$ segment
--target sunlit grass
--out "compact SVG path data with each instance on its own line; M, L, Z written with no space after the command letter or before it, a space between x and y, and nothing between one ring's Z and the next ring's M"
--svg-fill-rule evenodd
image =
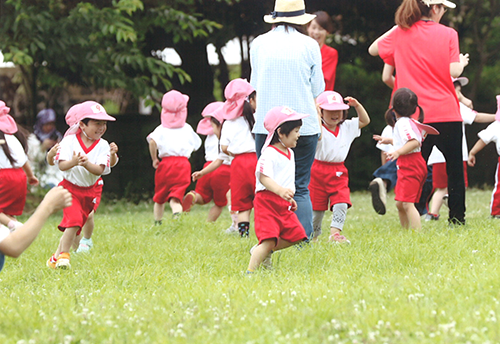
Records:
M348 343L495 343L500 341L500 328L497 317L500 313L499 232L500 221L488 218L490 191L468 190L467 226L463 227L448 227L445 214L437 222L424 222L421 233L400 229L394 200L389 201L387 215L379 216L372 210L368 193L353 193L344 233L352 242L351 246L331 245L325 233L317 244L290 249L273 254L274 271L245 276L250 249L256 242L255 236L245 239L223 233L231 223L227 210L215 225L205 223L209 206L195 207L192 212L175 221L170 220L171 213L167 212L163 227L153 227L152 204L133 205L121 203L103 205L96 216L95 247L90 254L72 255L71 271L52 271L44 263L57 246L60 234L55 228L61 218L61 214L52 217L37 240L20 259L8 259L0 277L0 343ZM324 220L323 232L328 233L329 217Z

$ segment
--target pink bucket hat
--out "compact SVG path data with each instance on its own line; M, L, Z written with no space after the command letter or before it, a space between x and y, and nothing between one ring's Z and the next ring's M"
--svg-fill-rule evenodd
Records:
M222 111L216 111L223 106L223 102L218 101L214 102L208 104L203 110L201 114L204 117L198 124L196 132L202 135L213 135L214 133L212 127L210 123L210 117L214 117L216 119L221 123L223 122Z
M80 133L79 122L86 118L97 120L116 121L114 117L108 115L106 111L102 105L94 101L85 101L85 102L73 105L68 111L65 117L65 121L70 127L66 132L64 136Z
M181 128L185 125L187 117L187 104L190 97L175 90L172 90L164 94L161 105L162 106L161 117L161 126L171 129Z
M497 111L495 117L495 118L496 121L500 121L500 95L498 95L496 96L497 102Z
M318 96L316 100L317 104L323 109L328 110L345 110L349 109L349 105L345 104L343 97L339 93L332 91L325 91Z
M256 90L244 79L239 78L233 80L229 82L225 89L224 93L226 100L224 104L224 118L227 120L232 120L237 118L242 115L244 102L246 101L248 96Z
M302 119L309 116L309 114L301 114L296 112L288 107L284 106L279 106L271 109L266 115L264 119L264 126L268 133L266 140L262 148L261 153L269 145L274 135L275 130L282 124L286 122L291 121Z
M9 115L10 109L10 108L6 106L5 102L1 101L0 102L0 131L4 132L6 134L13 134L17 132L18 130L17 125L15 121L12 116Z

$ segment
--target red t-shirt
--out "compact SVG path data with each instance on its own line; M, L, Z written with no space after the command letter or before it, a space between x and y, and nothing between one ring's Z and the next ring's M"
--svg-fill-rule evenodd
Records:
M335 82L337 64L338 62L338 54L337 50L325 44L321 47L322 65L322 69L325 81L325 89L326 91L330 90L333 91Z
M425 116L424 123L447 122L462 122L457 98L450 73L450 63L460 61L459 56L458 32L450 28L432 21L421 21L416 22L409 30L404 30L398 27L378 43L380 57L387 63L396 66L396 84L398 88L408 87L417 95Z

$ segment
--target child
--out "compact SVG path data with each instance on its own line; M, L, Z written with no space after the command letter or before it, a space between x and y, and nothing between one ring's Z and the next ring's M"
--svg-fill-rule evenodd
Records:
M253 273L261 264L267 268L271 268L271 256L274 251L286 248L307 239L305 231L294 212L297 208L297 204L293 198L295 193L295 164L293 148L295 148L300 135L299 131L302 124L302 119L310 115L300 114L287 107L274 107L265 115L264 126L268 132L267 137L262 149L262 153L258 161L255 173L256 177L255 214L255 232L259 243L250 250L251 256L247 273Z
M231 194L231 209L238 212L238 230L241 237L249 237L250 215L253 203L255 188L255 167L257 163L257 157L255 151L255 141L251 132L254 124L254 119L253 114L255 110L255 90L245 79L234 79L225 87L225 94L226 100L223 107L225 119L224 125L222 126L220 143L222 152L234 157L231 166L230 180Z
M370 119L364 107L355 99L351 97L344 98L350 105L345 104L341 95L333 91L325 91L316 99L320 110L319 114L323 121L321 138L318 142L314 161L311 172L311 181L309 187L313 209L313 239L317 240L321 232L321 226L325 211L329 208L333 213L332 221L330 227L330 241L340 243L351 243L348 239L341 234L345 220L347 209L351 207L350 192L348 185L348 172L344 164L351 145L355 138L360 137L360 129L364 127L370 123ZM349 106L353 106L356 110L359 117L346 120Z
M60 144L55 160L59 168L63 172L64 178L60 185L67 189L73 196L72 206L64 209L62 221L58 227L63 233L57 249L47 262L49 268L70 269L70 249L75 239L80 233L96 203L96 183L100 176L110 174L110 145L102 137L106 131L108 122L116 119L108 115L102 105L94 101L86 101L72 107L71 111L74 112L76 118L73 125L69 128Z
M174 219L178 218L182 211L181 201L191 181L191 166L189 160L190 154L200 148L202 142L200 138L186 121L187 115L187 104L190 98L174 89L164 94L162 101L161 124L151 133L147 137L153 167L157 169L155 173L154 217L155 225L161 225L164 212L164 203L169 202L172 210Z
M223 121L222 108L223 102L214 102L207 105L202 112L204 119L199 122L197 129L197 133L207 136L205 143L205 156L206 162L202 171L193 173L193 180L199 179L196 186L195 190L187 193L184 198L183 203L183 210L188 212L194 204L205 204L214 199L214 205L209 212L207 221L212 222L216 221L222 212L223 207L227 205L227 193L229 189L230 168L231 158L223 153L226 157L225 159L220 159L219 144L220 133ZM206 167L210 166L214 162L213 166L218 168L214 171L206 176Z
M484 148L488 144L495 141L497 152L500 156L500 95L496 95L497 103L497 111L495 117L495 121L486 128L478 133L479 139L469 153L468 164L470 166L475 166L476 162L476 154ZM495 177L495 186L492 195L490 207L490 215L495 218L500 218L500 189L499 185L500 177L500 158L499 156Z
M380 137L379 142L383 144L393 144L395 150L387 154L389 160L397 160L398 173L395 190L396 196L395 198L401 225L404 228L421 229L420 217L419 213L414 203L418 202L427 173L427 167L420 151L423 138L426 134L439 134L436 130L430 126L419 123L411 118L418 106L419 110L419 120L423 122L424 114L423 110L418 103L418 99L415 93L407 88L400 88L393 94L392 107L386 112L386 120L388 124L394 127L393 137L392 139Z
M430 212L424 216L426 221L438 220L440 216L439 212L442 205L448 194L448 181L446 169L446 161L444 156L438 148L434 145L428 160L428 165L433 165L432 174L434 193L432 197ZM464 96L461 92L462 87L468 84L468 80L465 76L452 80L459 100L460 111L463 122L462 128L463 134L462 149L464 164L464 174L465 186L468 187L467 169L468 151L465 132L465 124L469 125L475 122L480 123L491 123L496 119L494 114L479 113L473 110L472 101Z
M23 224L15 220L14 216L22 215L26 199L27 191L27 182L31 185L38 185L38 180L33 173L27 155L27 140L23 133L19 131L15 120L9 115L10 109L3 101L0 101L0 207L0 224L7 225L11 231Z

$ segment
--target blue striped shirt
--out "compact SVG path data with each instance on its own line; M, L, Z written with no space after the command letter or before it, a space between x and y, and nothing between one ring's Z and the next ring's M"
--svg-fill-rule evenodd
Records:
M315 103L315 98L325 90L325 84L322 69L321 54L319 44L313 39L290 27L286 33L284 26L278 26L270 31L255 38L251 44L250 59L252 69L250 82L257 92L257 106L255 114L256 121L253 132L259 134L268 134L263 125L264 117L270 109L276 106L287 106L299 113L310 114L307 118L303 119L303 125L300 131L300 135L313 135L318 134L320 130Z

